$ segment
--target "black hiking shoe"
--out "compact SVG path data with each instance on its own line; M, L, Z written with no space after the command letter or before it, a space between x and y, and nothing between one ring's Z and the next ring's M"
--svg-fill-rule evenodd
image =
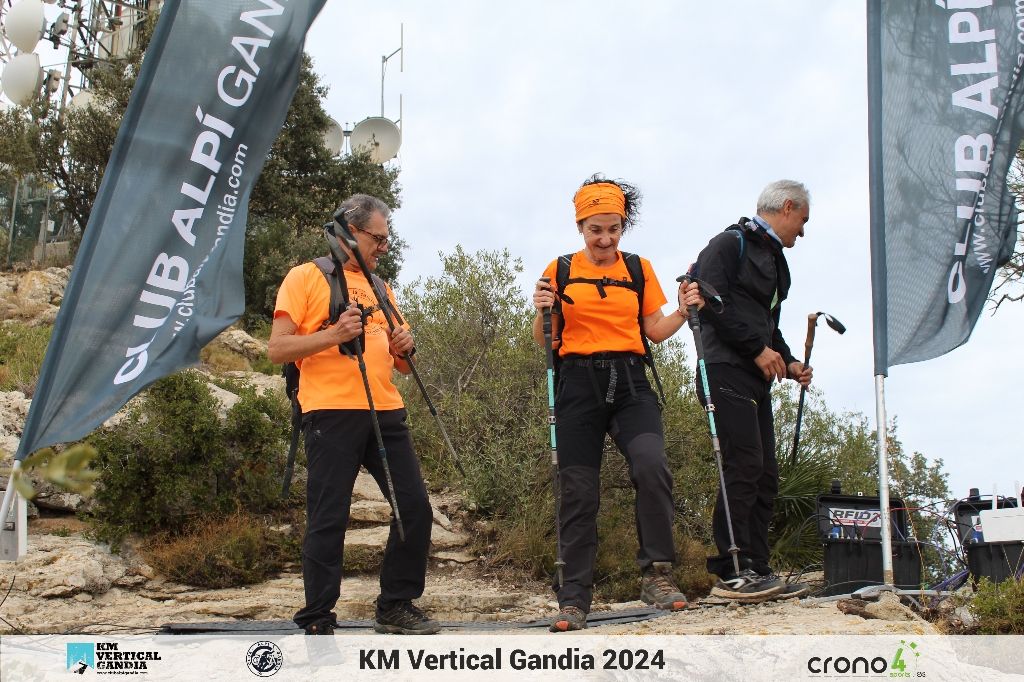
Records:
M688 604L687 598L679 589L674 582L672 576L672 564L668 562L655 562L644 571L641 586L641 598L645 603L653 605L657 608L672 611L685 609Z
M379 633L386 634L421 635L437 634L441 628L440 624L430 618L409 600L395 602L390 608L382 610L378 601L374 630Z
M551 632L565 632L585 629L587 627L586 618L586 613L581 609L572 605L567 605L560 608L560 612L553 620L549 630Z
M810 592L810 586L806 583L785 581L779 576L770 568L754 568L754 571L766 579L771 580L778 580L784 582L784 589L780 592L772 596L771 599L777 600L803 597Z
M307 625L304 629L305 635L333 635L337 625L336 621L325 619Z
M711 591L711 595L740 602L761 602L773 597L785 589L785 584L773 574L768 576L762 576L750 569L744 569L739 574L726 577L721 577Z

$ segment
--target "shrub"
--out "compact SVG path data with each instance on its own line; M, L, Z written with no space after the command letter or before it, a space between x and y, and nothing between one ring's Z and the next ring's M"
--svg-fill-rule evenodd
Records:
M145 544L143 552L148 562L162 574L177 582L200 587L214 589L257 583L279 570L282 564L282 542L267 526L263 520L248 514L237 513L220 520L206 520L192 525L189 530L179 535L164 533L156 535Z
M286 404L270 395L257 395L254 389L242 389L240 398L222 423L218 416L217 403L210 394L204 377L193 371L185 371L157 381L117 427L96 432L88 441L98 449L97 467L101 472L91 519L98 537L116 544L127 534L179 529L197 520L242 509L261 513L276 502L286 448L283 437L289 427Z
M31 397L34 392L40 366L48 344L52 328L48 326L31 327L14 321L6 321L0 325L0 391L20 391Z
M993 583L984 577L979 583L975 594L969 606L972 615L977 619L976 632L980 634L1024 634L1024 580L1011 578L999 583Z

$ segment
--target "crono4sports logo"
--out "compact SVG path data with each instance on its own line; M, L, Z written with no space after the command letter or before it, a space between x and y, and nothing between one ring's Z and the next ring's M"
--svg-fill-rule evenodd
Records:
M918 670L918 661L920 654L917 643L902 639L891 660L881 656L870 658L866 656L831 656L825 657L815 656L809 659L807 665L808 671L815 677L872 677L895 678L925 678L926 672Z

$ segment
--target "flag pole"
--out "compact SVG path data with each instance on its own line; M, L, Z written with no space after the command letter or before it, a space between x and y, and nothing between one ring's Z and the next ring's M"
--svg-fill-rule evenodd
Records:
M13 505L14 497L17 493L14 488L14 480L17 473L21 466L21 460L14 460L2 501L0 504L0 533L6 528L7 518L10 510Z
M876 413L876 429L878 460L878 482L881 528L882 574L884 586L893 586L891 531L889 500L887 444L887 425L884 395L884 380L888 370L887 323L887 294L884 190L882 156L882 113L881 0L869 0L866 4L867 16L867 65L871 259L872 304Z
M892 561L891 526L891 518L889 510L889 484L887 449L887 427L884 392L884 374L877 374L875 378L876 420L876 430L878 457L878 472L881 531L882 566L882 575L884 586L894 586L894 577Z

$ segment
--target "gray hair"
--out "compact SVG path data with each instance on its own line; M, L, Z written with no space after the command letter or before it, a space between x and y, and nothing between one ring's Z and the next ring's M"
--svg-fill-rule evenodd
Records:
M773 214L781 211L786 201L790 200L798 207L809 206L810 201L808 189L801 183L796 181L783 179L775 181L767 185L759 196L756 209L758 214Z
M354 194L344 201L339 208L348 222L355 227L365 229L374 213L380 213L386 221L390 219L390 208L379 198L365 194Z

